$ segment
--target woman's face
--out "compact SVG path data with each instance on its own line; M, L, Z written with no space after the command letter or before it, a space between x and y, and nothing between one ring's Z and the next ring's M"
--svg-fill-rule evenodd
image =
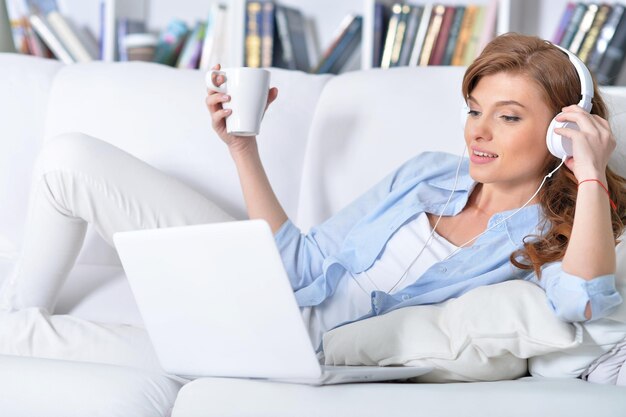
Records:
M549 155L545 140L547 128L554 114L544 101L537 85L529 78L523 75L502 72L481 78L468 98L469 113L465 127L465 138L470 158L470 176L479 183L508 186L510 190L520 187L537 187L537 181L543 176L543 169Z

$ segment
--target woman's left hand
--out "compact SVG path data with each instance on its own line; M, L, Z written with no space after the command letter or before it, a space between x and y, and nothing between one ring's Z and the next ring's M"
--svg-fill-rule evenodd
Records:
M560 122L573 122L577 124L580 130L565 128L554 129L557 134L571 138L573 143L573 157L567 159L565 164L574 174L579 181L590 178L603 179L610 156L616 147L616 141L613 135L608 121L597 115L590 114L576 104L561 109L564 111L555 118Z

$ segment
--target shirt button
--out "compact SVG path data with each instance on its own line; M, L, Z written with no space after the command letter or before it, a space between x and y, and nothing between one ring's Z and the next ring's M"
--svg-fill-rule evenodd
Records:
M441 267L440 270L440 272L445 273L447 272L447 268L445 267Z
M406 294L402 296L402 300L404 300L405 301L410 299L410 296Z

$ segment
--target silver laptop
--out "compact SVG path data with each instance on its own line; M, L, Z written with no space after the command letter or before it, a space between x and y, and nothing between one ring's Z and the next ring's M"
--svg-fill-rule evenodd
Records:
M205 376L259 378L320 385L347 382L405 379L422 375L433 369L426 367L375 367L352 366L332 367L320 365L292 291L271 231L267 223L261 220L252 220L115 233L114 241L147 330L162 366L167 372L188 377Z

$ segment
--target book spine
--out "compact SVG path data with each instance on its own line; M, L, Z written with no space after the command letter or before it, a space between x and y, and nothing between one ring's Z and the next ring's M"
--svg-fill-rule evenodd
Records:
M289 33L286 12L283 6L276 6L275 15L275 20L276 30L278 37L276 59L278 67L289 69L296 69L295 60L293 54L293 47Z
M440 30L443 17L445 10L445 6L441 5L438 5L433 8L433 15L430 21L419 62L419 66L427 66L430 60L431 55Z
M305 19L301 12L297 9L289 7L286 12L288 31L291 41L294 61L296 69L307 72L310 70L309 51L306 31L307 27Z
M171 66L175 65L179 56L189 31L185 23L182 21L175 19L169 23L167 27L160 35L158 43L155 49L154 62L156 62Z
M37 14L32 14L29 18L31 24L34 29L56 57L62 62L66 64L71 64L75 62L74 58L70 54L50 27L42 16Z
M564 35L570 21L573 15L576 5L574 2L568 2L560 20L559 24L554 35L553 34L552 42L555 44L560 45L563 40Z
M478 46L478 53L482 52L484 48L494 37L496 32L496 28L498 12L498 6L499 0L490 0L490 2L486 5L485 14L483 18L482 28L482 32L480 38Z
M596 15L600 7L596 4L589 4L586 12L573 39L568 49L573 53L578 54L582 45L583 40L589 31Z
M275 19L274 15L275 7L273 2L263 2L262 13L261 40L261 67L271 67L273 63L273 53L274 31L274 25Z
M401 18L402 12L402 3L395 3L392 7L392 13L389 21L383 50L383 54L381 62L381 68L390 68L391 66L393 49L395 43L395 39L397 32L398 26Z
M409 64L410 58L414 45L420 21L423 11L423 6L412 6L409 16L405 33L405 38L402 45L399 63L399 65L405 66Z
M372 66L373 68L380 67L381 65L384 37L387 25L387 9L385 5L377 2L374 6L373 33L373 43Z
M255 1L251 1L247 3L246 23L245 46L245 66L256 68L260 67L261 63L261 27L262 23L261 2Z
M611 10L611 6L605 4L600 6L598 10L591 26L582 44L578 55L581 60L585 62L587 61L589 56L592 49L595 45L599 36L601 28L603 27L606 21Z
M400 18L397 27L393 45L392 49L390 66L394 67L399 65L400 56L402 45L406 32L406 28L411 8L408 4L403 4L402 6Z
M613 85L617 79L618 75L626 57L626 19L622 17L608 46L600 63L596 72L596 77L599 83L603 85Z
M477 6L474 26L463 57L463 65L467 66L471 64L476 57L478 56L481 36L483 29L484 22L486 18L487 10L485 6Z
M47 16L48 23L57 34L64 45L77 62L89 62L93 60L86 47L82 43L65 18L57 11L52 11Z
M361 40L362 18L361 16L354 16L352 22L336 46L334 50L318 71L319 74L329 73L338 74L345 63L346 63L357 48Z
M427 32L430 25L431 16L432 16L433 5L429 3L425 5L423 10L418 29L409 61L409 66L417 66L419 63Z
M577 3L576 6L560 44L564 48L569 49L570 46L577 32L581 22L587 10L587 5L582 3Z
M457 66L463 65L463 57L471 36L474 27L477 9L477 6L473 5L468 5L466 7L458 38L452 59L451 64Z
M588 59L587 65L590 71L594 73L596 72L603 56L607 48L615 33L616 29L624 17L625 6L620 4L614 4L612 10L605 24L602 28L598 39L595 46Z
M466 8L463 6L457 6L456 9L450 30L442 62L443 65L450 65L454 54L460 32L464 14Z
M440 30L432 53L429 61L429 65L441 65L442 63L451 27L455 12L455 6L445 6L445 9L442 21Z
M176 63L176 67L182 69L193 69L197 67L198 61L198 54L197 50L199 45L201 46L202 39L204 38L206 25L202 22L198 22L194 27L193 31L187 38Z

